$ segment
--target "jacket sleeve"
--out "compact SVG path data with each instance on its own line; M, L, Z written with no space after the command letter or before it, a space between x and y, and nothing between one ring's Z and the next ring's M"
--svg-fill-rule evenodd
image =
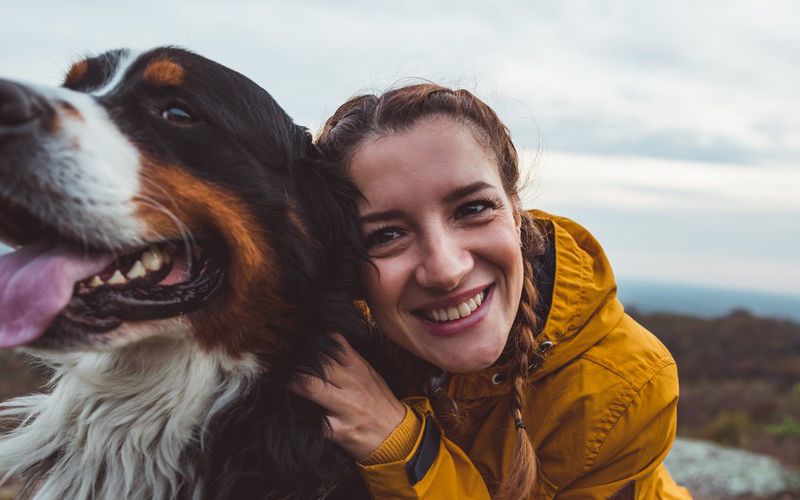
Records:
M455 498L462 500L489 500L490 496L482 477L464 451L441 434L435 420L428 400L424 398L411 398L404 400L420 419L421 425L412 448L402 459L384 463L358 464L359 469L372 495L376 500L391 499L432 499Z
M608 498L613 500L644 499L690 499L691 495L686 489L677 485L672 479L662 462L668 453L675 438L678 391L677 368L672 362L656 373L627 404L621 404L617 416L599 447L595 458L585 471L571 484L559 492L555 497L560 500L595 498Z

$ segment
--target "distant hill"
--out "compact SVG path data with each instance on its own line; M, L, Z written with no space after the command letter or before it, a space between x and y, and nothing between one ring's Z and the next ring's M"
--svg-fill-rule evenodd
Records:
M706 318L723 316L737 309L747 310L758 316L790 319L800 323L800 283L797 295L777 294L675 284L619 278L618 295L625 306L633 306L644 312L676 312Z
M724 317L702 318L671 313L647 313L628 307L629 313L658 337L668 348L677 362L680 382L680 396L678 410L678 431L681 435L711 440L721 444L772 455L800 470L800 323L777 319L756 317L743 310L734 311Z

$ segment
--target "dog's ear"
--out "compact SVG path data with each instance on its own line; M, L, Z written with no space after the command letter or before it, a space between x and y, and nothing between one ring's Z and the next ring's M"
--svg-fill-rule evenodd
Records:
M341 234L327 235L332 245L341 245L344 239L343 251L348 252L349 260L352 265L371 264L368 255L364 246L359 219L358 202L364 199L363 195L346 173L345 168L338 162L328 157L322 148L313 143L309 147L308 152L309 156L324 165L322 174L330 176L332 185L338 184L330 194L338 199L337 207L338 213L327 215L343 218L347 221L345 230ZM356 300L363 300L365 295L359 281L356 281L350 289ZM337 227L332 224L327 225L331 228Z
M327 313L322 315L324 321L333 329L357 323L363 319L352 301L363 296L358 276L358 267L368 260L363 249L357 204L361 194L338 163L329 159L309 138L304 156L294 164L295 191L302 207L304 217L322 251L322 269L316 274L317 280L313 285L322 292L323 309Z
M303 157L294 163L293 175L296 192L307 215L317 231L316 235L327 252L340 253L345 252L362 256L361 239L357 203L362 196L356 187L346 175L338 163L326 157L320 149L311 141L310 136Z

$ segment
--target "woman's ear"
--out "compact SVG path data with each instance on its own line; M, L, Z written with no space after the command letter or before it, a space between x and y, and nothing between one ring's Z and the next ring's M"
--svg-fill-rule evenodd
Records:
M513 215L515 223L515 226L521 235L522 215L522 210L521 203L519 199L514 199L512 202L512 207Z
M524 246L523 235L522 220L523 216L521 211L520 211L518 203L515 203L515 206L513 214L514 219L515 223L515 226L517 230L519 242L519 245L522 249Z

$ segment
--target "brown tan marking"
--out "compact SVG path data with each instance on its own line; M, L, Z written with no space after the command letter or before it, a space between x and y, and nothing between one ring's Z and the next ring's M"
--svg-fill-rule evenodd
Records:
M155 200L171 211L196 235L212 233L223 236L230 252L224 298L218 305L190 315L198 341L204 347L210 349L222 348L234 355L262 350L279 350L284 344L280 333L291 330L294 313L282 298L280 277L272 247L263 230L245 205L234 194L194 177L179 167L144 160L142 198L138 203L137 214L148 228L147 240L181 239L181 231L168 215L143 200Z
M87 60L82 60L72 65L65 78L63 84L65 86L76 86L79 81L85 76L89 68L89 64Z
M78 109L74 107L71 103L64 101L60 102L60 107L65 114L71 118L75 119L79 121L85 121L85 119Z
M148 64L144 71L143 75L145 80L154 85L165 86L179 86L185 81L185 70L179 64L167 59L158 59Z
M44 130L49 134L54 135L58 133L62 130L62 117L56 113L51 116L50 118L45 120L43 124Z

